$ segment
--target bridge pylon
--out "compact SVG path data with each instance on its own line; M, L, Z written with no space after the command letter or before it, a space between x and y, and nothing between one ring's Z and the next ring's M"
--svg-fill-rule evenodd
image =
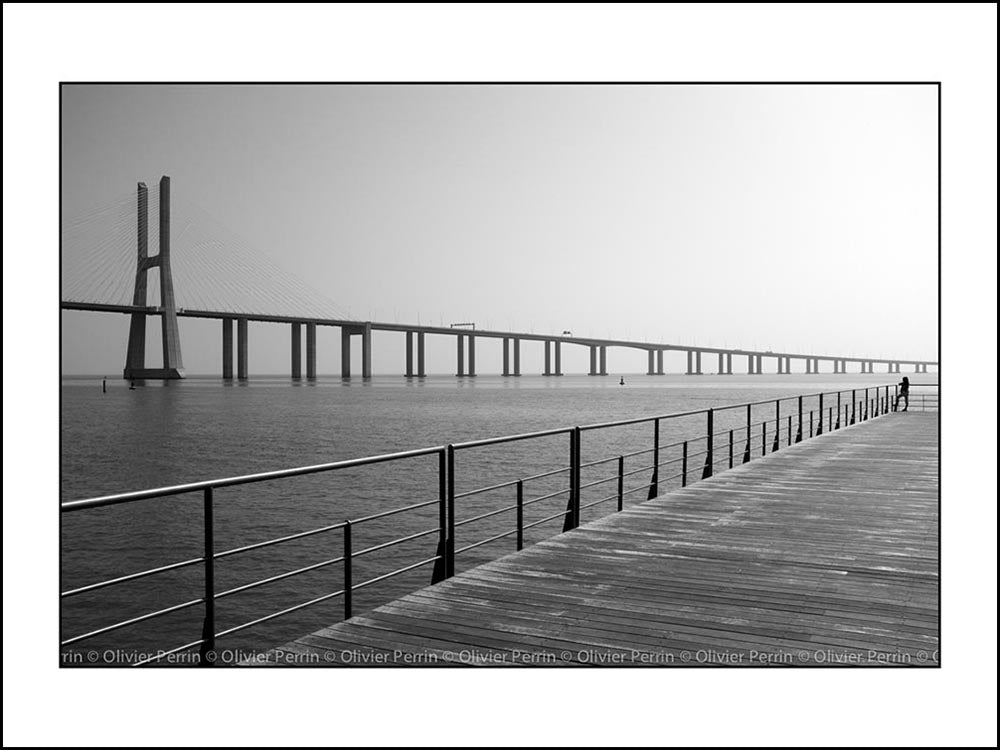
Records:
M173 287L170 259L170 176L163 176L160 181L159 212L159 254L153 257L148 256L148 190L144 183L137 183L137 262L133 306L147 308L147 273L152 268L159 268L160 298L160 307L155 313L135 312L131 314L127 353L123 377L127 379L179 379L184 377L175 299ZM146 368L145 361L146 318L148 314L160 314L162 330L162 368Z

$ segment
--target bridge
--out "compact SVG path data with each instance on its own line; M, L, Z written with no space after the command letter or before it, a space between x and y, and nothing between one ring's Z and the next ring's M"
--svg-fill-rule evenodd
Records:
M61 301L62 310L125 314L131 317L124 374L125 379L172 379L184 377L178 318L215 319L221 321L221 369L224 380L248 380L249 322L289 325L290 329L290 374L292 379L316 379L317 328L323 326L341 329L341 377L352 378L351 338L361 339L360 376L372 378L372 332L387 331L405 334L405 378L426 377L425 336L451 336L456 342L456 376L476 377L476 348L478 339L497 340L502 348L502 376L521 376L521 342L538 342L544 347L544 376L562 376L562 346L583 346L589 350L589 376L608 375L608 348L629 348L647 352L647 375L664 375L664 352L686 352L687 375L703 375L714 355L717 374L733 374L734 357L745 362L746 374L762 374L765 361L774 361L777 374L792 374L794 363L806 373L902 372L904 367L921 374L938 365L932 360L848 356L835 353L812 353L683 345L669 342L598 338L411 324L351 319L299 279L292 279L237 237L198 234L187 221L181 234L191 251L184 259L203 264L185 275L194 306L179 305L180 286L175 291L171 233L170 177L162 177L155 196L140 182L134 197L134 210L122 216L120 201L102 212L117 219L107 236L92 233L100 223L102 209L63 228L64 280ZM162 349L161 367L146 368L146 320L160 317ZM288 307L310 307L312 312L263 312L256 308L279 299ZM152 269L159 273L158 302L150 305L147 278ZM151 239L148 226L151 203L158 203L158 233ZM204 252L229 244L240 253L219 259ZM226 291L240 298L222 309L211 301ZM129 245L134 249L134 264L121 250ZM130 298L110 299L128 288L132 288ZM305 367L303 372L303 328L305 332ZM155 243L158 253L149 253Z

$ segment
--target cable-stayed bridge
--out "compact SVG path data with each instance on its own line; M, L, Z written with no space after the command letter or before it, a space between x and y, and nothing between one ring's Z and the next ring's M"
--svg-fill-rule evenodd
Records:
M341 376L351 378L351 337L361 337L361 376L371 378L372 331L397 331L405 334L405 377L425 377L425 335L444 335L456 338L456 376L476 376L476 341L481 338L502 340L503 376L521 376L521 342L540 341L544 348L544 375L563 375L561 353L563 344L589 347L591 376L607 375L607 350L616 346L647 351L648 375L664 375L664 351L686 351L688 375L703 374L703 358L717 356L717 374L733 374L733 356L745 360L747 374L762 374L764 359L775 359L778 374L791 374L793 361L805 362L805 373L819 373L822 367L842 375L853 365L860 373L874 373L876 367L897 374L904 366L921 373L938 363L926 360L846 356L834 353L809 353L693 346L657 341L624 340L381 322L358 319L315 288L282 269L250 243L225 228L203 209L191 202L172 203L169 177L163 177L152 190L140 182L136 191L63 223L61 309L126 314L131 316L124 375L125 379L171 379L185 377L178 318L210 318L222 321L222 378L248 379L249 322L289 324L291 331L291 378L302 379L302 331L305 327L305 378L316 378L316 333L318 325L341 328ZM146 367L146 324L149 317L161 319L162 366Z

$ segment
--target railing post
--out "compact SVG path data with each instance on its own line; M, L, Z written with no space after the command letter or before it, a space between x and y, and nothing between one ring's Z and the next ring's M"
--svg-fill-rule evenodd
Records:
M682 463L681 486L686 488L687 480L688 449L688 442L684 440L682 447Z
M752 426L752 407L749 403L747 406L747 419L746 428L747 438L742 463L748 463L751 459L751 448Z
M866 387L864 397L864 409L862 417L862 421L867 421L869 412L869 388Z
M576 487L575 474L578 464L576 454L577 445L576 442L576 435L574 430L569 430L569 492L567 502L566 512L564 518L563 533L576 528L576 508L575 495Z
M447 577L447 540L448 536L447 525L447 453L443 448L438 454L439 513L439 538L437 550L437 557L432 574L432 584L439 583Z
M446 544L446 577L450 578L454 575L455 565L455 453L454 446L450 444L447 447L447 520L448 530Z
M839 430L841 427L841 414L842 410L841 399L841 391L837 391L837 418L835 426L833 429Z
M823 398L824 394L820 392L819 396L818 413L818 422L816 435L818 436L823 434L823 406L824 408Z
M728 450L728 463L729 469L733 469L734 465L734 432L731 428L729 431Z
M849 424L854 425L856 421L856 390L852 390L852 400L850 418Z
M809 410L809 438L813 438L814 423L813 410Z
M766 456L767 441L766 426L766 420L764 420L761 425L762 445L762 456Z
M705 479L713 476L714 448L714 439L713 435L714 429L714 410L710 407L707 411L707 446L706 461L702 478Z
M898 410L898 385L894 385L893 398L893 406L892 411L895 412Z
M573 431L575 446L575 456L576 464L574 474L574 528L579 527L581 520L581 473L582 431L578 425Z
M659 457L660 435L660 419L654 419L654 436L653 459L653 471L647 500L651 500L658 496L658 479Z
M618 512L623 509L624 489L624 456L619 456L618 461L617 505Z
M776 415L775 418L775 434L772 448L772 452L779 450L780 444L780 399L775 402Z
M204 521L204 585L205 615L203 623L202 638L203 642L199 650L199 665L204 666L211 666L215 661L215 634L216 630L215 615L214 536L214 495L212 486L204 489L203 501Z
M833 431L833 408L831 405L828 409L828 431Z
M344 620L352 618L353 581L352 546L352 525L349 519L344 524L343 536L344 580Z
M798 443L802 441L803 433L803 398L800 394L798 397L798 427L795 442Z
M516 522L517 524L516 547L517 551L521 551L523 547L523 481L519 479L516 486L517 498Z
M792 415L787 416L787 427L786 431L787 439L787 445L791 447L792 441Z

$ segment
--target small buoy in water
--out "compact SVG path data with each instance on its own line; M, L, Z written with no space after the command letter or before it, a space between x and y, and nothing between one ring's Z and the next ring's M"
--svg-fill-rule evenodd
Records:
M131 390L135 390L135 384L134 379L132 380L130 380L130 384L129 389Z
M625 384L625 382L623 376L622 376L620 380L620 385L624 386Z
M106 378L103 378L102 383L102 393L106 393Z

